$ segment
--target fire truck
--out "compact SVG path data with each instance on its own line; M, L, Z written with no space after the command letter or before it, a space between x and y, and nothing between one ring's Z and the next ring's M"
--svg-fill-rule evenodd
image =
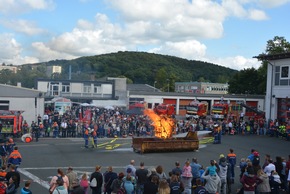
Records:
M195 118L205 118L207 116L208 112L208 102L204 101L202 101L200 102L195 100L195 101L190 102L188 106L186 108L186 119Z
M225 103L216 102L218 103L214 103L212 107L211 112L212 118L217 119L222 119L226 118L229 112L230 107L229 104Z
M158 105L154 108L154 112L156 112L156 114L161 115L166 115L171 116L175 114L175 107L173 105L169 104L168 104L163 103Z
M16 136L21 135L23 117L22 116L23 111L0 110L0 130L2 135L7 136L11 135Z

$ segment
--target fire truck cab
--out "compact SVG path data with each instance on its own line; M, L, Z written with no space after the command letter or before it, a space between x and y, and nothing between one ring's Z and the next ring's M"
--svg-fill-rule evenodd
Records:
M204 101L202 101L200 102L195 100L195 101L190 102L188 106L186 108L186 119L195 118L205 118L207 116L208 112L208 102Z
M0 110L0 131L2 135L7 136L11 135L16 136L21 135L23 117L22 116L23 111L16 111Z
M157 105L154 109L154 112L156 112L156 114L161 115L166 115L170 116L175 114L175 107L173 105L167 104L162 103L162 104Z
M229 112L229 104L225 103L214 103L212 107L211 112L212 118L217 119L222 119L226 118Z

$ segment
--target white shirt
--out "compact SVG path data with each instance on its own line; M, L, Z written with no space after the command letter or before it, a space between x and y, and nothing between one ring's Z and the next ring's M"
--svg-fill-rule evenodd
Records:
M273 163L269 163L264 169L264 172L269 176L270 176L272 171L276 171L275 166Z

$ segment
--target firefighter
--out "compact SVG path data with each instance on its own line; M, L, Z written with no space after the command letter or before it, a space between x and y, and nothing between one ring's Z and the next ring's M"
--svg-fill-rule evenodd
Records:
M83 147L88 148L88 144L89 138L90 128L85 128L84 131L84 135L83 135L85 142L85 146Z
M212 143L217 144L221 144L221 126L220 128L219 124L215 123L217 124L214 124L213 128L214 127L213 135L214 133L214 142Z
M14 169L17 169L21 163L22 161L22 157L18 150L18 148L19 147L15 146L13 151L9 156L8 163L8 167L13 164L13 166L14 164L16 168Z

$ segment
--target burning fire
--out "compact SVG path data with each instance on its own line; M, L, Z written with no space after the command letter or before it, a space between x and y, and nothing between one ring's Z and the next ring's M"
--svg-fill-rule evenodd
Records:
M145 109L144 112L145 115L149 116L152 122L154 123L150 124L154 126L155 136L159 138L166 139L171 138L172 136L173 131L175 122L173 121L175 120L165 115L160 115L156 114L153 110L149 109Z

